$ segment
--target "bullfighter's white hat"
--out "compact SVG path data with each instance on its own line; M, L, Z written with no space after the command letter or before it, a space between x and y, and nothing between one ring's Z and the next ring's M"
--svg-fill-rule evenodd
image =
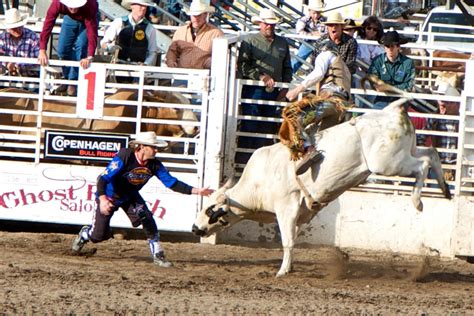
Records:
M148 146L161 147L165 147L169 144L165 141L157 139L157 136L155 132L151 131L152 132L144 132L136 134L134 140L130 141L130 145L135 146L140 144Z

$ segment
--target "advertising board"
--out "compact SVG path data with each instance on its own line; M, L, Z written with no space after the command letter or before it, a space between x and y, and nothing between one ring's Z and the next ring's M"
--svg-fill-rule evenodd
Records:
M100 167L70 165L25 163L4 161L1 165L0 172L0 219L82 225L91 223L93 213L96 208L95 196L97 176L104 170ZM153 214L160 230L190 232L194 221L199 201L197 195L183 195L172 191L163 186L160 181L153 177L144 188L140 191ZM111 224L116 227L132 227L124 212L120 210L113 216ZM180 173L174 176L191 185L196 186L196 176L192 174Z

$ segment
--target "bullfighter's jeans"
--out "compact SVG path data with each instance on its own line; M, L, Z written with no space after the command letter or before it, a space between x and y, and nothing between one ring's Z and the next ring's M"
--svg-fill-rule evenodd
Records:
M142 226L146 236L149 240L157 238L158 234L157 226L152 213L148 208L143 198L139 195L138 195L132 199L123 201L111 199L114 205L109 215L105 215L100 212L100 203L98 197L96 200L97 206L94 215L90 232L90 240L94 243L102 242L109 239L113 236L110 229L110 222L113 215L119 208L123 209L130 221L133 227Z
M85 24L83 22L77 21L66 15L65 14L59 37L57 52L59 59L73 61L79 61L82 59L87 57L88 42ZM65 66L63 69L63 74L65 79L74 80L78 80L78 67Z

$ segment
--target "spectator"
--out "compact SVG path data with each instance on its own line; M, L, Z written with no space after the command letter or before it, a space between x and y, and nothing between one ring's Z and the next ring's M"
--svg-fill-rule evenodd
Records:
M363 22L359 31L359 35L361 39L371 41L375 41L379 42L384 34L383 26L380 20L375 16L368 16ZM357 56L359 60L366 64L368 66L363 70L366 72L372 61L376 57L384 52L384 49L380 45L362 44L358 44L358 52Z
M376 75L379 79L401 90L409 91L413 88L415 76L415 68L413 60L400 53L400 45L407 43L407 40L403 38L395 31L389 31L382 36L380 43L384 46L385 52L374 59L369 67L368 74ZM397 99L396 97L378 96L375 99L374 108L381 109L388 105L391 102Z
M327 20L323 23L327 26L327 32L318 40L322 42L329 39L335 43L338 47L340 56L346 64L352 74L354 74L356 70L356 61L358 46L357 41L352 37L348 35L343 32L346 23L339 12L334 12L327 16Z
M0 55L5 56L15 57L34 58L38 57L39 51L39 37L35 32L25 27L28 15L21 15L18 9L14 8L6 11L5 15L4 26L6 30L0 34ZM7 63L2 63L2 68L6 68L9 74L15 76L19 75L24 76L37 75L37 72L32 69L35 65L13 63L12 61Z
M43 29L40 35L40 49L38 59L41 65L46 66L48 63L48 58L46 50L55 22L59 15L63 15L63 20L57 46L57 51L59 59L64 60L80 61L80 66L85 69L89 67L96 50L98 33L98 4L97 0L52 0L43 25ZM63 67L63 74L65 79L74 80L78 80L78 71L77 67ZM76 85L71 85L67 87L68 95L76 95Z
M150 21L145 18L147 8L154 5L147 0L125 0L123 6L132 11L129 15L119 18L114 19L114 20L106 31L103 38L100 43L101 47L109 52L114 52L115 49L120 49L118 53L118 59L125 61L138 63L148 65L155 65L158 50L156 41L157 33Z
M158 11L158 9L156 8L160 7L161 1L159 0L154 0L150 2L151 6L147 6L146 15L145 13L145 18L148 20L153 24L160 24L161 20L162 13Z
M348 68L340 56L339 49L335 43L327 38L317 49L317 56L315 62L314 70L308 75L302 83L288 92L287 97L290 101L296 99L298 94L309 88L314 88L315 84L319 84L320 88L316 93L320 96L310 100L293 103L285 108L283 115L286 124L293 125L292 130L298 131L297 134L283 142L287 144L292 152L292 156L294 160L298 159L303 156L303 160L297 165L296 170L297 175L303 174L312 164L322 158L322 153L315 148L315 140L307 135L314 134L306 130L321 130L332 126L340 122L345 111L341 105L348 106L351 83L351 76ZM299 118L295 120L293 115L288 115L288 113L299 113ZM331 124L321 124L323 119ZM294 124L301 121L302 123Z
M430 136L423 134L420 135L422 145L432 145L433 147L452 150L457 148L457 137L447 136ZM446 119L439 119L429 118L424 129L426 130L448 132L454 133L458 132L458 120ZM442 115L450 115L459 116L459 102L437 100L438 108L438 113ZM441 95L456 97L460 96L459 91L450 85L450 84L442 82L434 92ZM456 154L449 152L441 152L439 153L442 164L454 164L456 161Z
M344 33L352 37L356 37L356 32L358 32L359 28L354 20L349 18L347 18L344 20L346 23L343 30Z
M296 33L300 35L309 36L320 36L325 33L326 29L325 25L322 22L326 21L325 17L321 16L325 6L323 0L312 0L312 2L307 5L308 15L302 17L297 21L296 26ZM301 43L297 53L297 56L304 60L305 60L310 56L314 49L308 45ZM296 73L302 64L298 59L294 58L291 61L293 73ZM308 43L311 44L314 42L309 40Z
M208 22L209 13L214 12L214 8L205 3L203 3L198 0L194 0L190 5L189 10L185 10L185 13L190 16L191 21L180 27L175 32L170 46L166 55L166 64L170 67L201 69L210 69L211 65L212 43L212 39L223 37L223 32L219 29Z
M168 189L185 194L195 194L203 196L208 196L214 191L208 188L197 188L187 185L171 175L159 160L155 157L160 147L166 147L167 143L157 139L155 132L144 132L137 135L136 139L130 143L133 148L123 148L115 155L106 168L98 178L96 196L97 208L93 217L93 226L84 226L74 240L72 247L73 252L79 253L87 242L99 243L112 237L110 230L110 221L115 212L120 208L124 210L134 227L142 225L147 238L154 263L162 267L170 267L171 263L165 259L164 252L160 243L158 230L153 216L139 192L144 185L155 175Z
M242 98L248 99L267 100L284 100L287 89L281 89L275 88L275 82L291 82L292 76L289 47L287 41L282 37L275 34L275 27L279 20L271 9L261 9L259 16L252 17L252 22L259 25L259 32L251 35L241 43L237 64L238 78L255 80L263 82L265 86L253 86L245 85L242 90ZM242 104L242 111L244 115L275 117L280 116L275 106L268 105L248 104ZM241 131L248 132L259 132L276 134L278 127L276 123L264 122L266 123L245 120L241 124ZM252 146L257 148L272 143L267 139L259 139L255 140L243 138L241 144L248 147Z
M360 88L360 79L366 76L369 67L373 59L384 52L384 50L378 43L381 39L384 33L383 26L380 20L375 16L368 16L363 22L359 31L360 38L364 40L373 41L377 41L377 44L358 43L358 48L357 57L358 61L357 74L354 79L352 87ZM367 103L363 102L356 96L355 100L356 106L367 108ZM375 97L374 95L367 95L363 97L369 104L373 104Z

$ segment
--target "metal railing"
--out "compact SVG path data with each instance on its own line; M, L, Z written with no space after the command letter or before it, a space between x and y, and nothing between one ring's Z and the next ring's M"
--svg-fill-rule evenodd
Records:
M157 131L170 125L187 128L196 129L195 133L181 137L169 135L159 136L171 145L168 151L159 153L159 157L165 160L165 166L178 170L185 170L202 173L204 149L204 141L199 131L206 131L207 123L206 119L209 89L209 70L178 69L146 66L104 64L107 70L108 80L105 84L104 111L102 118L93 120L80 118L76 110L76 103L80 97L55 94L58 86L65 85L78 86L80 82L50 77L45 67L38 67L36 59L26 59L0 57L0 62L9 61L31 64L39 69L39 77L26 77L0 76L0 116L0 158L27 161L38 163L48 162L44 154L44 134L46 130L51 130L105 133L124 135L134 134L149 128ZM78 66L79 62L71 62L51 60L49 64L53 67L68 66ZM146 115L148 113L163 113L165 109L171 110L172 117L165 113L156 116ZM116 83L113 77L126 78L129 83ZM194 118L188 119L179 115L184 112L195 114ZM66 160L62 163L72 163ZM175 85L176 81L182 85Z

